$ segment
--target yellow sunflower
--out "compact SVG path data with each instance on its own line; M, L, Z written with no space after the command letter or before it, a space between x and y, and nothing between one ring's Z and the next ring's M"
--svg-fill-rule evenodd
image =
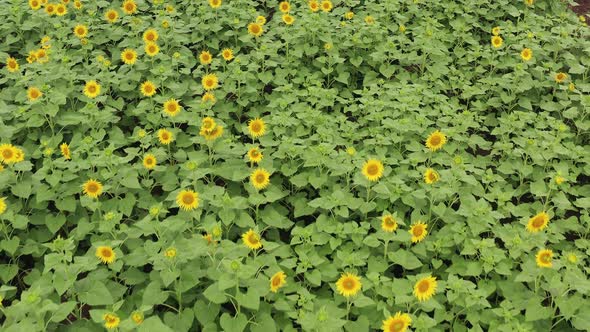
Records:
M174 116L178 115L181 110L181 107L178 101L174 99L168 99L163 105L163 112L167 115L171 117L176 117Z
M499 36L501 31L500 27L496 26L497 27L492 28L492 35L497 36Z
M275 293L277 292L279 288L283 287L286 283L286 275L283 271L279 271L272 276L270 280L270 290Z
M574 90L575 92L575 84L572 82L570 82L568 86L569 91L573 92Z
M319 11L320 7L318 2L315 0L310 0L308 3L308 5L310 9L312 12L316 12Z
M551 268L552 266L553 251L549 249L541 249L536 255L536 262L538 267L547 268Z
M364 20L366 24L371 25L375 23L375 21L373 17L369 15L364 18Z
M71 158L71 154L69 146L67 143L63 143L60 145L60 149L61 153L65 160L70 160Z
M549 215L544 211L543 211L530 218L527 224L526 229L528 231L532 233L535 233L540 231L546 228L550 220Z
M147 169L149 170L154 169L157 164L157 160L155 156L152 154L148 154L144 156L143 161L143 166Z
M177 254L177 250L174 248L173 247L166 249L164 252L164 256L167 258L171 259L175 258Z
M253 230L254 229L249 229L248 231L243 234L242 235L242 240L245 245L249 248L253 250L254 250L258 249L262 247L261 239L260 235Z
M214 8L215 9L220 7L222 3L222 0L209 0L209 6L210 4L211 8Z
M420 221L418 221L412 225L409 231L412 237L411 240L413 243L417 243L422 241L426 236L428 233L427 229L428 225L427 224Z
M158 136L158 138L161 144L166 145L170 144L174 139L173 133L165 129L160 129L157 134Z
M281 2L280 2L279 6L279 10L283 13L287 13L289 12L291 8L289 2L285 1Z
M74 0L74 7L79 10L82 8L82 3L80 1L76 0L75 2Z
M264 31L262 25L254 22L255 23L250 23L248 26L248 33L256 37L258 37L262 35Z
M55 11L56 5L50 3L45 6L45 12L50 16L55 15Z
M345 297L349 297L355 295L360 291L362 286L360 278L356 274L348 273L343 273L336 283L336 286L338 293Z
M83 91L86 96L90 98L95 98L99 95L101 90L101 86L94 80L93 80L86 82L86 83Z
M381 161L375 159L371 159L367 161L363 164L362 170L362 174L370 181L374 182L379 180L383 175L384 167Z
M202 65L207 65L211 63L212 61L212 56L210 52L208 51L202 51L199 56L199 60Z
M435 294L437 286L437 282L435 277L429 276L421 279L417 281L414 287L413 293L420 302L425 301L431 298Z
M406 313L397 312L394 316L391 316L387 319L383 321L382 330L385 332L406 332L412 321L410 316Z
M156 43L152 42L149 42L145 44L144 49L145 53L149 56L152 57L156 56L159 52L160 51L159 47Z
M270 173L264 169L263 168L259 168L257 169L251 173L250 178L250 183L258 190L264 189L268 186L270 182L269 177L270 179Z
M432 151L436 151L442 148L442 146L446 143L447 139L445 135L441 132L437 130L428 136L425 144L427 148L428 148Z
M202 79L202 85L205 90L208 91L215 89L218 87L218 79L216 75L212 73L205 75Z
M562 183L566 181L567 180L563 177L558 175L558 176L555 177L555 182L557 185L561 185Z
M3 144L1 145L0 146L0 161L7 164L14 163L17 161L16 151L17 153L17 151L15 147L11 144Z
M529 6L532 6L534 4L534 0L524 0L525 4Z
M257 23L261 25L264 25L266 23L266 19L265 17L260 15L261 16L257 16L256 20L256 24Z
M498 36L492 36L491 41L492 46L495 48L500 48L502 46L503 42L503 41L502 37Z
M105 14L105 18L109 23L113 23L117 21L119 16L118 12L117 11L113 9L109 9Z
M97 258L98 258L104 263L109 264L114 262L116 258L116 254L110 246L99 246L96 250L95 254Z
M29 5L32 10L36 10L40 9L41 5L40 1L38 0L29 0Z
M157 88L154 83L148 80L144 82L143 82L140 87L140 91L144 96L149 97L153 96L156 92Z
M144 43L156 42L158 40L159 36L157 30L153 29L147 29L143 34L142 38L143 38Z
M0 197L0 215L4 213L7 209L7 205L5 201L5 199L4 197Z
M258 148L254 147L249 150L247 154L248 160L252 163L258 163L263 159L263 155L261 151Z
M568 75L566 73L560 72L556 74L554 78L557 83L561 83L567 79Z
M533 54L532 50L528 48L524 48L521 52L520 54L521 58L525 61L528 61L532 59Z
M105 328L110 329L114 329L118 327L120 322L120 319L116 314L112 313L107 313L103 315L103 319Z
M215 103L216 101L215 95L211 92L207 92L203 94L202 98L202 102L206 103L207 102Z
M137 6L134 0L127 0L122 4L122 8L125 13L129 15L134 14L137 10Z
M353 18L355 14L353 13L355 12L350 11L349 11L345 13L344 17L348 20L354 19Z
M34 101L41 97L43 94L38 88L34 87L29 87L27 91L27 96L30 101Z
M100 182L93 179L91 179L84 183L83 188L83 193L92 198L97 198L102 194L103 188L102 184Z
M87 26L82 24L79 24L74 27L73 31L76 37L81 38L83 38L87 36L88 30Z
M284 23L288 25L292 25L293 24L295 20L294 17L288 14L284 14L283 16L282 14L282 19Z
M131 318L136 325L140 325L144 320L144 316L143 313L137 311L132 313Z
M191 190L182 190L177 194L176 201L176 202L181 209L186 211L190 211L195 209L198 208L199 204L199 198L198 193L195 192Z
M224 128L220 125L216 125L216 127L210 131L209 132L205 132L203 136L204 136L206 140L211 141L216 139L220 137L223 133Z
M230 61L234 58L233 51L231 48L226 48L222 50L221 54L225 61Z
M250 120L248 124L248 129L249 133L252 137L257 138L263 136L266 132L266 125L264 121L260 118L257 118Z
M19 70L19 65L16 59L12 57L8 57L6 61L6 66L9 72L15 72Z
M202 119L200 131L204 133L208 133L212 131L217 125L217 124L213 118L209 117L206 117Z
M327 12L331 11L333 7L333 6L332 2L328 0L325 0L321 2L321 7L322 11Z
M397 222L393 216L389 214L382 216L381 221L381 226L383 231L388 232L393 232L397 229L398 225Z
M126 49L121 53L121 60L126 64L127 64L131 65L135 63L137 59L137 52L133 49L128 49L130 48Z
M425 172L423 177L426 184L431 184L435 183L440 180L440 175L433 169L432 168L428 168Z
M55 14L58 16L63 16L67 14L67 7L63 4L58 4L55 8Z

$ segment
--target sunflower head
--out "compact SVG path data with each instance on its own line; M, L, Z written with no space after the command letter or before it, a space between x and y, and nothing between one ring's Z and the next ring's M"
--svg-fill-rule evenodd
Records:
M118 19L119 15L117 11L114 9L110 9L106 11L105 15L105 19L110 23L115 23Z
M215 95L211 92L207 92L203 94L202 98L202 102L205 103L209 102L213 103L217 102L216 101Z
M432 151L436 151L442 148L444 144L445 144L447 140L446 135L441 132L437 130L436 131L430 134L425 143L426 147Z
M147 29L143 34L142 38L145 43L155 42L158 40L159 36L157 30L153 29Z
M267 17L259 15L261 16L257 16L256 20L256 24L257 23L261 25L264 25L266 22L266 18Z
M425 171L424 176L424 180L426 184L433 184L440 180L440 175L433 169L432 168L429 168Z
M170 247L164 251L164 256L167 258L172 259L176 257L177 253L177 252L176 248L172 247Z
M321 8L323 12L328 12L332 10L333 6L332 2L328 0L325 0L321 2Z
M263 159L263 155L261 151L256 147L254 147L249 150L247 154L248 160L252 163L258 163Z
M345 19L350 20L352 20L353 19L355 14L353 13L355 12L349 11L344 14Z
M76 37L81 38L83 38L87 36L88 30L87 26L82 24L79 24L75 26L73 31Z
M567 74L562 72L560 72L556 74L554 79L557 83L561 83L567 79Z
M234 58L233 51L231 48L226 48L222 50L221 54L224 60L229 61L230 61Z
M146 154L143 159L143 165L146 169L150 170L154 169L157 164L157 161L156 157L152 154Z
M200 130L205 133L210 133L217 125L217 124L213 118L209 117L205 117L204 119L203 117L201 124L201 128Z
M550 220L549 215L544 211L542 211L529 219L529 220L526 227L527 231L534 233L538 232L546 228Z
M40 9L41 5L41 4L40 0L29 0L29 5L32 10L36 10Z
M388 232L393 232L397 229L398 225L396 220L395 219L391 214L388 214L381 217L381 226L383 231Z
M100 182L93 179L90 179L83 184L83 193L92 198L97 198L102 194L103 188L102 184Z
M19 65L16 59L12 57L8 57L6 62L6 66L9 72L14 72L18 71L19 67Z
M199 56L199 60L202 65L207 65L211 63L212 61L212 56L210 52L205 50L206 51L202 51Z
M140 325L144 320L144 316L142 312L136 311L132 313L131 318L133 322L137 325Z
M152 57L156 56L159 52L159 46L154 42L149 42L145 44L144 50L147 55L151 57Z
M406 332L412 321L410 316L406 313L397 312L394 316L391 316L387 319L383 321L382 330L388 332Z
M283 287L286 283L286 275L283 271L279 271L272 276L270 280L270 290L275 293L277 292L279 288Z
M149 97L153 96L156 92L157 89L154 83L148 80L144 82L143 82L140 87L140 91L143 96Z
M103 319L105 328L110 329L114 329L118 327L120 322L120 319L116 314L112 313L107 313L103 315Z
M198 193L195 192L191 190L182 190L177 194L176 201L178 205L182 210L189 211L196 209L199 205L199 198Z
M431 298L435 294L437 286L437 282L435 277L430 276L422 278L415 283L413 292L416 297L420 302L425 301Z
M30 101L34 101L41 97L43 94L38 88L34 87L29 87L27 91L27 96Z
M536 255L536 262L538 267L547 268L551 268L552 266L553 251L549 249L541 249Z
M252 229L249 229L248 231L242 234L242 240L245 245L249 248L253 250L254 250L258 249L262 247L261 238L259 234Z
M291 7L289 3L290 2L284 1L279 4L279 10L283 13L288 13L290 11Z
M121 54L121 60L126 64L131 65L135 63L137 59L137 52L133 49L125 49Z
M336 283L336 286L338 293L345 297L350 297L355 295L361 290L362 284L360 278L356 274L350 273L343 273Z
M413 243L417 243L423 240L426 236L428 232L427 229L428 225L420 221L418 221L412 225L409 231L410 235L412 236L411 240Z
M208 91L216 89L218 86L218 79L216 75L212 73L205 75L202 79L202 85L204 89L204 90Z
M266 132L266 125L264 121L260 118L257 118L250 120L248 124L248 129L249 133L253 138L257 138L263 136Z
M522 60L527 61L531 60L533 55L533 51L529 48L525 48L521 51L520 55L522 59Z
M170 144L174 139L173 133L165 129L160 129L157 134L158 136L158 138L161 144L166 145Z
M312 12L316 12L319 11L320 7L318 1L314 0L310 0L308 3L308 5L310 9Z
M95 253L96 257L100 259L103 263L108 264L112 263L115 261L116 255L112 248L109 246L98 246Z
M222 0L209 0L209 3L210 7L215 9L220 7L222 3Z
M250 23L248 26L248 33L256 37L258 37L262 35L264 30L263 29L261 24L254 22L255 23Z
M181 110L181 107L178 101L174 99L169 99L164 103L163 108L163 112L167 115L171 117L174 117L178 115Z
M257 190L261 190L265 188L269 185L270 181L270 173L264 169L260 168L259 168L252 172L250 176L250 182Z
M63 4L58 4L55 8L55 14L58 16L63 16L67 14L67 7Z
M381 161L374 159L369 159L369 160L365 162L362 168L362 173L365 177L368 180L372 182L378 181L383 175L384 167Z
M2 215L7 209L7 205L4 197L0 197L0 215ZM1 163L0 166L2 166Z
M492 36L491 39L491 43L494 48L500 48L502 46L503 42L503 41L502 37L498 36Z
M83 93L88 97L91 98L95 98L99 95L101 90L101 86L94 80L93 80L86 82Z
M137 6L134 0L125 0L122 5L122 9L125 13L129 15L134 14L137 10Z
M294 17L288 14L284 14L283 16L282 14L282 19L284 23L288 25L292 25L293 24L295 20Z
M69 160L71 159L71 155L70 148L68 144L64 142L60 145L60 149L61 153L65 160Z

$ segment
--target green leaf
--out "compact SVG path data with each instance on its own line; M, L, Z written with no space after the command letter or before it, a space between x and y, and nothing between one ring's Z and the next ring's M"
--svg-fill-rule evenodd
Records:
M245 328L248 323L248 321L244 314L240 313L234 317L231 317L228 313L224 313L221 317L220 324L223 330L227 332L242 332Z
M390 252L388 255L389 259L394 263L400 265L406 269L412 270L422 266L422 263L415 255L408 251L401 249L395 252Z

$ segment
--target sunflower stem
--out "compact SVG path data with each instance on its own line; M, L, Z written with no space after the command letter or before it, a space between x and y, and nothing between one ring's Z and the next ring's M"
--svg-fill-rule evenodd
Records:
M387 254L388 250L389 239L386 239L384 245L384 258L387 258Z
M349 318L349 317L351 306L350 298L348 296L347 299L347 310L346 319L348 322Z

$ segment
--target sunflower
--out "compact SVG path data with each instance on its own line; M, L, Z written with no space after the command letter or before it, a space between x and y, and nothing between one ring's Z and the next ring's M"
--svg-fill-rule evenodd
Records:
M257 23L250 23L248 26L248 33L256 37L258 37L262 35L264 31L261 24Z
M214 8L215 9L220 7L222 3L222 0L209 0L209 6L210 4L211 8Z
M65 160L71 160L71 152L68 144L64 142L60 145L60 149L61 153Z
M80 1L76 0L75 2L74 0L74 7L78 10L80 10L82 7L82 3Z
M200 131L203 133L210 133L217 125L214 119L210 117L206 117L202 119Z
M532 50L528 48L524 48L521 52L520 54L521 58L525 61L528 61L532 59L533 54Z
M319 3L315 0L310 0L308 4L309 7L312 12L317 12L320 8Z
M148 154L144 156L143 161L143 165L146 169L150 170L156 167L157 161L156 157L152 154Z
M492 31L492 35L497 36L499 36L501 31L500 27L496 26L497 27L492 28L491 33Z
M43 94L38 88L34 87L29 87L27 91L27 96L30 101L34 101L41 97Z
M543 211L530 218L527 224L526 229L528 231L532 233L535 233L540 231L546 228L550 220L549 215L544 211Z
M279 288L283 287L286 283L286 275L283 271L279 271L272 276L270 280L270 290L275 293L277 292Z
M552 267L552 263L553 251L549 249L541 249L536 255L536 262L538 267L546 268L550 268Z
M423 177L426 184L432 184L440 180L440 176L434 169L430 168L428 168L425 172Z
M202 51L199 56L200 63L203 65L207 65L211 63L212 61L212 56L210 52L208 51Z
M137 59L137 52L133 49L128 49L130 48L123 50L120 57L122 61L126 64L127 64L131 65L135 63Z
M49 58L48 59L47 51L44 49L42 48L35 51L35 56L38 62L40 63L44 63L48 62Z
M269 177L270 179L270 173L264 169L260 168L259 168L252 172L250 176L250 183L258 190L264 189L268 186L270 182Z
M147 42L144 48L145 53L149 56L152 57L156 56L159 52L159 47L156 43L152 42Z
M172 248L169 248L164 251L164 255L165 257L170 259L175 258L177 254L177 250L175 248L171 247Z
M54 15L55 13L56 5L54 4L47 4L45 7L45 12L50 16Z
M96 98L100 93L101 87L95 80L91 80L86 82L85 86L83 91L86 96L90 98Z
M198 208L199 204L199 194L191 190L182 190L177 194L176 201L176 202L181 209L186 211L190 211L195 209Z
M161 144L166 145L170 144L174 139L174 138L173 134L169 131L165 129L160 129L157 134L158 136L158 138Z
M245 245L249 248L253 250L254 250L258 249L262 247L261 239L260 235L253 230L254 229L249 229L248 231L242 234L242 240Z
M214 140L220 137L223 133L223 126L219 125L218 125L212 130L204 134L205 139L209 141Z
M355 296L360 290L362 286L360 279L356 274L348 273L343 273L339 279L337 280L336 285L338 292L345 297Z
M38 0L29 0L29 5L32 10L36 10L40 9L41 5L40 1Z
M141 92L143 96L149 97L153 96L156 92L157 88L154 83L148 80L144 82L143 82L140 87L140 92Z
M393 232L397 229L398 225L397 222L393 216L389 214L382 216L381 221L381 226L383 231L388 232Z
M202 98L202 102L210 102L215 103L216 99L214 94L210 92L207 92L203 94Z
M24 159L24 151L19 148L15 147L14 150L15 150L15 154L14 161L15 163L22 162Z
M159 37L158 32L154 29L149 29L144 32L142 37L144 42L146 43L155 42L157 41Z
M498 36L492 36L491 41L492 46L495 48L500 48L502 46L503 42L503 41L502 37Z
M373 17L369 15L364 18L364 20L366 24L371 25L375 23L375 21Z
M16 163L18 159L17 154L17 148L15 147L11 144L3 144L1 145L0 146L0 162L2 162L6 164Z
M263 159L263 155L261 151L256 147L252 148L247 152L247 154L248 160L252 163L258 163Z
M6 66L9 72L15 72L19 70L19 65L16 59L12 57L8 57L6 61Z
M567 180L563 177L558 175L558 176L555 177L555 182L557 185L561 185L562 183L566 181Z
M288 14L284 14L283 16L282 14L282 19L284 23L288 25L292 25L294 22L294 17Z
M248 130L250 135L255 138L260 137L264 135L266 131L266 127L265 123L262 119L258 118L257 118L250 120L248 124Z
M129 15L134 14L137 10L137 6L134 0L125 0L122 6L123 11L127 14Z
M328 0L325 0L321 2L321 8L323 12L328 12L332 10L333 6L332 2Z
M63 16L67 14L67 7L63 4L58 4L55 9L55 12L57 16Z
M353 13L355 12L349 11L345 13L344 17L348 20L352 20L355 14Z
M118 327L120 322L120 318L115 314L113 313L107 313L103 315L104 326L108 329L114 329Z
M136 325L140 325L144 320L144 316L143 313L136 311L132 313L131 318Z
M30 51L28 57L26 59L28 63L32 63L36 61L37 60L36 56L36 52L34 51Z
M412 321L410 316L406 313L402 314L401 312L396 312L395 316L391 316L387 319L383 321L382 330L385 332L406 332Z
M367 161L363 164L362 170L362 174L370 181L374 182L379 180L383 175L384 166L383 165L381 161L375 159L371 159Z
M0 197L0 215L4 213L7 209L7 205L5 201L5 199L4 197Z
M420 221L418 221L412 225L409 231L412 237L411 239L412 243L416 243L420 242L425 238L428 233L427 229L428 225Z
M102 193L103 187L101 183L93 179L91 179L84 183L83 188L83 193L92 198L98 198Z
M208 91L215 89L218 87L218 79L216 75L211 73L206 75L202 78L202 85L205 90Z
M117 11L113 9L109 9L105 14L105 18L109 23L113 23L117 21L119 16L119 15Z
M525 4L529 6L532 6L534 4L534 0L524 0Z
M447 139L445 135L441 132L437 130L428 136L425 144L427 148L428 148L433 152L442 148L442 146L446 143Z
M279 10L283 13L288 13L290 11L291 7L289 3L290 2L284 1L279 3Z
M554 78L557 83L561 83L567 79L568 75L562 72L560 72L556 74Z
M437 282L435 277L429 276L421 279L417 281L414 287L413 293L420 302L425 301L431 298L435 293L437 286Z
M265 16L260 16L262 15L258 16L257 17L255 21L257 23L261 25L264 25L266 23L266 19Z
M568 86L569 91L573 92L574 90L575 92L575 84L572 82L570 82Z
M178 101L174 99L169 99L164 103L163 108L163 112L169 116L171 117L175 117L181 111L181 107Z
M231 48L226 48L222 50L221 54L225 61L230 61L234 58L233 51Z
M95 254L97 258L98 258L104 263L109 264L114 262L116 258L116 254L110 246L99 246L96 250Z
M87 36L88 30L87 26L82 24L79 24L74 27L73 31L76 37L81 38L83 38Z

